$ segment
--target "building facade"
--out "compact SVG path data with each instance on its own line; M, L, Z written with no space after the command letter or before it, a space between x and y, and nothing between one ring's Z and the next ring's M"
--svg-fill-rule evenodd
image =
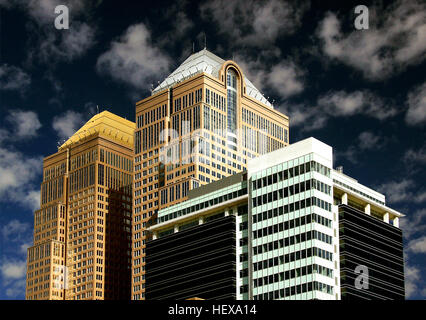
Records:
M34 213L34 245L28 249L26 285L26 299L30 300L51 299L55 300L110 299L130 299L131 267L131 218L133 170L133 140L135 124L111 113L105 111L94 116L77 132L58 148L58 152L45 158L43 164L43 181L41 185L41 208Z
M158 216L158 225L161 230L154 233L154 240L147 242L147 250L146 299L188 299L192 297L200 297L204 299L237 299L239 290L236 285L240 282L241 275L248 275L247 260L240 261L240 254L247 251L247 228L244 235L239 228L242 224L247 225L247 186L246 175L239 173L189 191L189 200L161 210ZM179 220L178 224L168 222Z
M172 239L178 241L180 247L197 247L197 240L187 243L188 235L209 227L209 223L218 222L230 216L234 216L234 232L227 233L235 254L235 273L226 280L235 284L235 299L271 300L276 299L302 300L307 299L335 300L360 298L369 299L399 299L404 297L404 286L401 231L399 227L399 219L402 214L386 206L384 195L362 185L333 167L331 147L313 138L310 138L248 161L247 172L229 177L191 191L187 201L159 210L157 222L148 229L154 237L147 243L147 298L157 299L170 298L182 299L194 296L201 298L220 297L220 286L203 291L203 281L193 281L198 275L182 271L177 278L171 279L164 273L160 282L161 269L170 270L175 266L166 259L159 262L166 252L175 252L174 261L178 261L181 270L191 266L191 260L187 259L186 252L175 251ZM208 256L219 248L207 248L201 252ZM213 265L202 272L214 274L217 267ZM166 290L170 283L179 290ZM207 239L197 236L200 245ZM191 277L191 284L187 284L182 280ZM365 277L357 284L360 275Z
M336 170L334 174L334 202L338 206L340 247L341 284L342 300L363 300L382 299L403 300L405 297L402 231L399 227L399 213L385 206L385 197L379 193L373 191L361 185L355 180ZM366 282L357 280L364 272L368 278ZM359 286L369 288L361 291L357 285L357 281ZM389 223L391 218L393 222Z
M231 60L225 61L205 49L190 56L152 92L151 96L136 103L136 118L134 172L134 191L132 237L133 241L132 260L132 299L136 300L145 299L146 229L156 217L159 210L188 199L189 191L200 186L240 172L246 168L248 160L288 145L288 117L278 112L244 75L240 67Z

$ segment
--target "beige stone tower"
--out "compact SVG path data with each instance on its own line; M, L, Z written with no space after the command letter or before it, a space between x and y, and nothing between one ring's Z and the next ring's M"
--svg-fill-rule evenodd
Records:
M43 180L41 186L41 208L35 212L34 223L34 245L28 249L26 289L26 300L45 299L69 300L92 299L130 299L131 263L131 211L132 203L133 139L135 124L109 112L105 111L94 116L77 132L58 148L58 152L44 159L43 168Z

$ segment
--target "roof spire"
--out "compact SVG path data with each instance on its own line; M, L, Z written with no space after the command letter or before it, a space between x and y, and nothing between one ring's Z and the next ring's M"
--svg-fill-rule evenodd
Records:
M206 49L206 34L204 31L204 49Z
M195 44L193 41L192 48L192 53L196 52L195 51Z

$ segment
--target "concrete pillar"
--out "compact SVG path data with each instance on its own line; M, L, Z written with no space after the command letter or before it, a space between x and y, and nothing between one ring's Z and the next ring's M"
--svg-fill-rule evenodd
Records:
M179 226L178 225L174 225L174 230L175 234L177 232L179 232Z
M229 208L226 208L225 211L224 215L226 216L224 217L229 216Z
M237 216L238 214L238 208L237 207L233 207L230 212L231 215Z
M348 203L348 197L347 193L344 193L342 196L341 200L342 204L347 205Z
M202 216L200 217L199 218L199 225L202 225L204 222L204 217Z
M390 213L386 212L383 217L383 221L387 223L389 223L389 214Z
M393 221L393 224L394 226L399 228L399 217L395 217Z
M153 240L156 240L158 236L157 232L155 231L153 231L153 238L152 236Z
M370 204L367 204L364 209L366 214L369 215L371 215L371 211Z

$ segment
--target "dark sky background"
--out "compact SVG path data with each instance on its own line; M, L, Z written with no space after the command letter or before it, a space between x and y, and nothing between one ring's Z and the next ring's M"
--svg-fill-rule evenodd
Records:
M423 300L426 296L426 190L425 185L426 137L426 3L421 1L389 1L361 2L369 8L369 30L357 30L354 26L356 1L263 1L241 0L179 2L157 1L148 2L130 1L0 0L0 285L0 299L23 299L25 294L26 248L32 244L33 211L39 207L42 158L56 152L58 142L68 137L95 114L96 106L135 121L135 102L149 95L151 86L159 83L193 52L203 49L206 37L207 49L226 60L233 59L242 67L245 74L275 107L290 116L290 143L312 136L334 147L335 166L342 165L346 174L356 178L359 182L384 193L389 206L406 214L401 223L404 233L406 284L407 298ZM65 3L69 7L70 25L69 30L56 30L54 7Z

